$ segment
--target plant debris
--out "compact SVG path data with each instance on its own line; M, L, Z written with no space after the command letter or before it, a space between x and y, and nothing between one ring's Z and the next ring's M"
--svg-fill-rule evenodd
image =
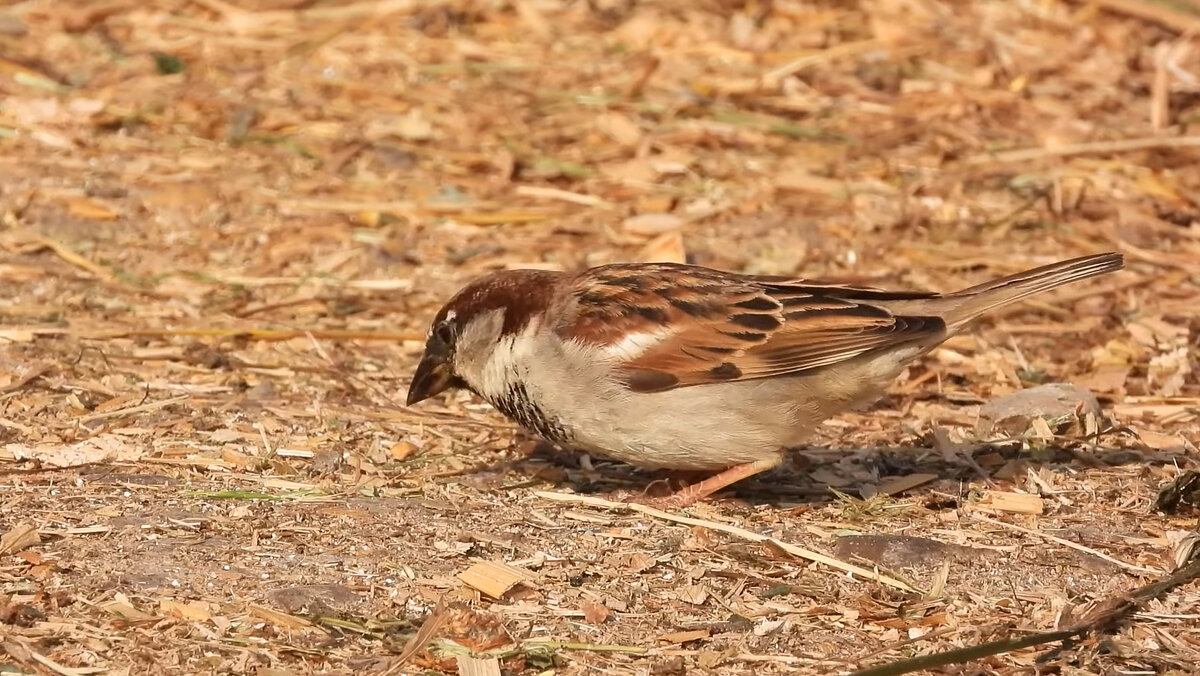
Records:
M70 3L33 0L0 8L0 672L72 674L202 673L759 674L899 673L933 663L984 673L1192 673L1200 657L1200 590L1191 578L1197 539L1194 478L1200 469L1200 96L1195 1L1103 0L1093 3L524 0L282 0ZM1058 259L1110 250L1125 254L1127 270L1004 309L909 367L879 402L828 421L779 468L678 513L631 502L656 485L695 477L644 470L538 443L465 392L406 408L402 399L435 309L473 275L507 267L571 270L622 260L671 261L892 288L949 291Z

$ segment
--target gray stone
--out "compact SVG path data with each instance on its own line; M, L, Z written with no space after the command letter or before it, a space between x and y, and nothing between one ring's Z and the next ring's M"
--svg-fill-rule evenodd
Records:
M984 553L979 550L915 536L883 535L854 535L838 537L834 549L835 557L852 563L861 558L891 569L913 568L939 565L944 561L963 561L978 558Z
M306 608L310 613L317 614L327 610L343 610L353 605L360 600L359 596L347 587L335 584L316 584L288 587L275 590L268 594L269 600L287 613L296 613Z
M1089 390L1069 383L1051 383L1023 390L992 400L981 407L975 431L980 438L1015 437L1023 435L1029 428L1034 419L1043 418L1052 431L1062 432L1090 413L1100 418L1101 408L1097 399Z

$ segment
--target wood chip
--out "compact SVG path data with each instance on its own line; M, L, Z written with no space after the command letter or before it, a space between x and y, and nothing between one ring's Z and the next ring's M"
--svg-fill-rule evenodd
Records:
M1040 515L1044 513L1044 501L1041 497L1031 494L986 490L980 505L996 511L1035 515Z
M811 192L828 195L846 194L849 190L845 181L818 176L802 170L788 170L775 177L775 184L778 189L784 191Z
M315 455L313 451L305 449L290 449L280 448L275 451L276 456L307 459L311 459Z
M326 633L310 621L304 618L274 610L267 607L251 603L248 608L252 615L285 629L313 631Z
M611 609L606 605L592 601L581 603L581 610L583 611L585 620L590 624L596 625L604 622L611 616Z
M404 460L418 453L420 449L412 443L405 441L400 441L390 447L389 454L393 460Z
M1188 448L1189 442L1182 436L1178 434L1166 434L1148 430L1138 430L1137 433L1140 440L1149 447L1156 450L1184 450Z
M159 608L164 614L191 621L204 622L210 620L212 616L205 602L193 601L188 602L169 599L162 599L159 603Z
M497 561L483 561L475 564L466 570L458 574L458 578L465 584L492 598L499 599L519 584L530 584L535 578L534 574L529 571Z
M902 493L937 479L939 475L928 473L916 473L887 479L877 487L876 491L877 495L892 496Z
M140 610L135 607L122 595L118 595L118 599L101 605L100 608L109 613L129 622L142 622L155 619L155 616Z
M498 658L493 657L489 658L480 658L462 655L456 657L456 662L460 676L501 676L500 666Z
M72 528L61 531L61 534L68 535L82 535L101 534L111 532L112 527L105 524L93 524L95 525Z
M708 600L708 592L702 586L695 584L690 584L679 588L675 593L676 597L680 600L693 605L702 605Z
M683 218L675 214L663 213L646 213L629 217L622 224L622 230L632 235L648 237L659 236L663 234L677 232L687 222Z
M670 232L656 237L646 244L637 254L638 260L642 262L665 262L682 264L688 262L682 232Z
M19 524L0 537L0 555L16 553L41 543L40 536L36 527L28 524Z
M68 213L73 217L90 220L109 221L116 220L119 215L117 211L108 205L93 199L82 197L68 200Z
M682 631L664 634L658 637L657 641L666 643L677 644L708 638L711 632L707 629L698 629L700 630Z

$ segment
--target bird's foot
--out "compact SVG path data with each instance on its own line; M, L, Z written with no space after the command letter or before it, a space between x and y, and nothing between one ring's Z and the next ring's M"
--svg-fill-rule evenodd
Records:
M659 509L676 509L692 505L702 496L698 495L693 486L686 486L676 491L665 494L655 494L658 490L665 489L670 490L672 481L670 478L661 478L653 481L640 491L623 496L620 501L634 504L638 504Z
M696 485L692 485L684 488L672 494L655 499L654 503L650 506L665 510L672 509L680 509L692 506L697 502L703 499L705 496L701 491L696 489Z

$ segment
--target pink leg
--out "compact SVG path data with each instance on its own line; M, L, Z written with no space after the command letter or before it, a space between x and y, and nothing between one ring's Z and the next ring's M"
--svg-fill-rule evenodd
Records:
M660 504L670 507L687 507L736 482L768 470L778 465L782 459L782 455L773 458L734 466L700 482L686 487L661 500Z

